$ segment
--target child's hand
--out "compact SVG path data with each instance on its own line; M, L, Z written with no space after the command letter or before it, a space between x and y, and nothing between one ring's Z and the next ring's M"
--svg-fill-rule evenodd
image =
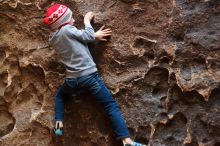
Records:
M61 121L56 121L56 125L55 128L58 129L63 128L63 122Z
M96 33L95 31L95 36L96 40L104 41L108 41L103 37L111 36L112 34L112 33L111 29L104 29L105 26L102 26Z
M93 12L89 12L85 14L84 19L84 23L85 25L90 24L90 23L94 16L94 13Z

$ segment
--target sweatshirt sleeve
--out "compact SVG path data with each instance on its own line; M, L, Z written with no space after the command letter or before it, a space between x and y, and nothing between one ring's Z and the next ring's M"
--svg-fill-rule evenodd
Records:
M91 24L88 25L87 26L86 24L85 29L79 30L77 28L73 26L69 27L68 31L68 35L72 38L79 40L86 43L94 42L95 40L95 32L92 26L91 25Z

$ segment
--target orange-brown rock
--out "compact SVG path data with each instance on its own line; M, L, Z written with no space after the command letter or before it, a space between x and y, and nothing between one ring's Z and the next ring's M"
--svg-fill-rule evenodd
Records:
M64 135L61 139L55 138L52 131L54 124L54 95L57 88L63 82L65 71L64 66L57 62L55 51L48 45L48 37L51 31L41 23L44 13L51 3L57 2L67 4L74 12L77 27L83 28L83 15L89 11L94 11L96 15L93 25L96 31L103 25L112 29L113 35L107 43L98 42L90 46L93 55L103 79L120 105L125 119L133 138L150 146L220 146L220 62L220 2L216 0L63 0L57 1L35 0L0 0L0 134L0 146L52 146L57 145L62 146L121 146L120 142L116 141L107 117L101 108L90 95L83 95L74 99L66 99L64 130Z

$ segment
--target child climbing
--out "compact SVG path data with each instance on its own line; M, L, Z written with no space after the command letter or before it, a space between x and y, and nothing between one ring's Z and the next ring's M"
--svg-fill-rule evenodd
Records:
M55 49L59 56L59 60L65 65L66 69L66 77L63 84L59 88L56 93L55 108L55 118L56 124L55 128L59 130L57 134L62 134L59 129L63 127L64 113L64 98L70 97L75 94L79 90L83 90L88 92L95 97L97 101L103 105L104 109L107 113L110 120L112 124L112 127L118 139L122 140L124 146L143 146L145 145L132 141L127 127L123 118L117 102L113 99L112 95L103 82L100 78L95 64L91 55L89 51L88 44L95 41L106 41L106 37L112 35L112 31L108 28L101 27L96 33L90 23L94 16L93 12L88 12L84 17L84 21L85 29L79 31L74 25L75 21L72 16L72 12L67 6L59 4L55 4L50 7L47 11L46 15L43 21L47 25L51 27L54 31L50 36L49 42L51 46Z

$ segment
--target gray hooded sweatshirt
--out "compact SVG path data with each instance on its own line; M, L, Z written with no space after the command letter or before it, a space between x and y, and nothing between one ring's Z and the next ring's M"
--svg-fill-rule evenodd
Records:
M60 29L50 35L49 42L51 46L55 49L59 57L59 61L65 65L66 67L66 77L69 78L73 78L88 75L97 71L96 65L94 62L89 50L87 43L96 41L95 40L95 33L93 27L90 25L86 25L84 30L79 30L75 27L71 25L67 24Z

